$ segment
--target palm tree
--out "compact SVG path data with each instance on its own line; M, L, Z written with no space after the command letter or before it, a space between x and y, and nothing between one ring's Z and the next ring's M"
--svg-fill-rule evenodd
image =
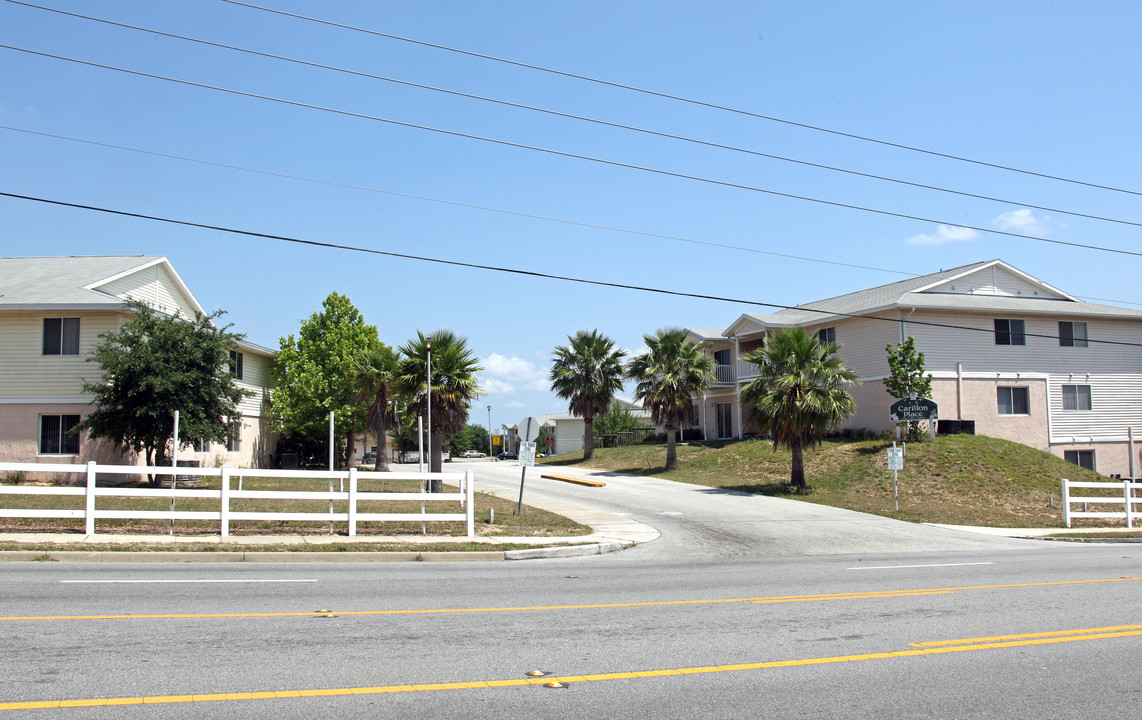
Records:
M367 406L365 425L366 431L375 435L377 439L377 450L374 471L388 471L387 431L398 422L396 381L399 368L399 356L390 346L380 343L377 347L370 348L357 357L354 368L358 390L354 398L355 403Z
M568 336L568 345L554 347L550 377L552 390L558 397L569 401L569 411L573 416L582 417L585 425L583 460L591 460L594 455L594 434L592 424L596 416L606 412L614 397L614 393L622 387L624 370L622 362L627 352L614 349L614 341L595 330L589 332L581 330L573 336Z
M836 343L823 344L800 328L791 328L780 331L771 337L765 347L746 354L743 359L759 366L759 376L743 389L742 400L754 404L749 416L759 431L772 434L775 449L780 446L788 447L792 452L791 483L800 494L807 491L804 471L803 450L818 445L826 432L852 416L856 407L855 400L846 388L856 382L856 376L836 354L840 346Z
M410 399L407 411L410 415L427 416L427 376L429 347L431 343L431 426L429 430L429 472L441 472L441 440L458 432L465 427L471 402L483 392L477 383L477 376L482 370L467 344L467 340L447 330L438 330L427 337L418 330L417 337L399 348L404 357L399 364L396 384L400 392ZM439 481L433 481L433 491L439 490Z
M666 472L678 468L675 435L675 430L693 417L693 401L705 391L714 375L714 360L703 352L707 344L691 341L686 330L679 328L665 328L652 335L643 336L648 352L631 359L626 373L638 383L635 392L635 399L651 410L653 422L666 428L667 443Z

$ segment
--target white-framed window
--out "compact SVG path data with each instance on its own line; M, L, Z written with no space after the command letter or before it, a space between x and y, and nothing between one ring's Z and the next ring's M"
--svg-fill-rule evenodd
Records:
M1088 411L1092 410L1091 385L1062 385L1063 410L1068 411Z
M232 376L239 380L243 379L244 372L243 363L244 358L243 353L232 349L229 353L229 371Z
M70 432L80 421L80 415L40 415L40 422L39 453L54 455L79 455L79 434Z
M1093 471L1095 470L1095 454L1094 450L1066 450L1064 453L1064 459L1068 462Z
M42 355L79 355L80 326L80 318L43 318Z
M713 359L717 365L731 365L731 349L722 349L713 351Z
M241 448L241 434L242 424L240 419L230 424L229 428L229 432L227 437L226 448L228 452L239 452Z
M1059 345L1063 347L1088 347L1087 323L1083 322L1061 321L1058 323L1059 333Z
M997 387L997 406L999 415L1029 415L1029 389L1025 387Z
M1026 344L1025 321L1018 319L994 319L995 345L1017 345L1022 346Z
M829 327L827 328L823 328L818 331L818 339L821 344L836 343L836 327Z

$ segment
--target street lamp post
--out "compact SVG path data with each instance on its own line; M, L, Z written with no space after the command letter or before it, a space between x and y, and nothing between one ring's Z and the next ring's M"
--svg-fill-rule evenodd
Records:
M490 458L492 455L492 439L491 416L491 406L489 405L487 406L488 414L488 444L489 450L488 454Z
M434 451L433 446L432 407L431 404L431 381L432 377L431 368L431 347L432 343L431 338L426 340L427 362L427 385L426 389L427 405L428 441L429 463L428 467L430 472L432 472L433 466L432 460Z

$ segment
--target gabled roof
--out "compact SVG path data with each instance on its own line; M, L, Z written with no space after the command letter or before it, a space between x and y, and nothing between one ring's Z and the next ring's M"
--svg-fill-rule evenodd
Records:
M1114 317L1142 319L1142 311L1084 302L1000 260L980 262L826 299L767 314L743 314L722 333L728 337L755 332L770 327L812 326L855 315L867 315L887 310L919 308L973 312L997 311L1014 313Z
M0 309L115 309L124 307L125 294L107 289L110 284L150 268L159 267L172 282L186 304L200 312L204 310L164 256L69 256L60 257L0 258Z

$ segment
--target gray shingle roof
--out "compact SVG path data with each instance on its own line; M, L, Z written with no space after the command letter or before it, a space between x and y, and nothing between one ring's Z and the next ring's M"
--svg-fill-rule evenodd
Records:
M122 306L121 300L105 292L85 288L141 267L165 260L162 256L71 256L65 257L0 258L0 308L29 307Z

